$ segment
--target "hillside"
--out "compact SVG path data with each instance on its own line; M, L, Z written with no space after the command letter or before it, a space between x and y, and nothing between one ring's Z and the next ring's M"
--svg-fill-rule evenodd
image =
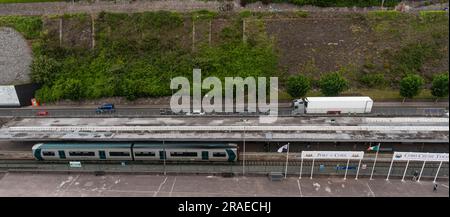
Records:
M323 74L340 70L352 84L348 94L363 94L359 90L397 90L399 79L410 72L424 76L428 85L434 74L448 71L448 13L437 11L421 12L417 14L390 11L361 13L309 13L300 11L285 13L256 13L247 12L219 14L214 12L202 11L190 13L162 12L126 13L101 13L97 15L79 14L59 16L19 17L0 17L0 26L10 26L22 33L32 46L34 60L31 67L33 80L44 85L37 95L42 100L48 102L64 99L76 100L118 96L123 96L131 100L142 97L154 97L171 95L169 84L170 78L182 75L190 78L193 67L202 68L203 76L216 76L222 79L227 76L278 76L282 84L289 75L302 73L317 80Z

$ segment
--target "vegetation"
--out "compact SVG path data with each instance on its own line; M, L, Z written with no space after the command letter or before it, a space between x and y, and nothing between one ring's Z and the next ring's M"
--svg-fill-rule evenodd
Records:
M35 47L35 54L40 54L32 63L32 77L35 82L42 84L43 88L38 91L36 97L42 101L49 102L64 99L94 99L103 97L122 96L130 100L142 97L154 97L172 95L169 86L172 77L182 76L192 79L192 68L202 68L202 77L215 76L222 80L226 77L234 76L247 77L267 77L277 75L278 58L273 48L273 43L263 34L256 35L254 40L250 35L247 43L241 42L242 34L238 25L233 25L226 28L220 33L221 39L220 43L215 46L199 43L194 51L183 43L183 25L184 19L179 13L165 12L160 11L133 14L101 13L96 21L96 50L68 48L57 46L50 46L50 42L59 40L49 35L44 35ZM196 19L211 19L212 13L200 11L195 13L191 16ZM69 19L84 19L81 15Z
M411 73L415 73L420 72L425 61L429 59L435 59L439 58L439 52L437 52L438 47L436 45L417 43L413 44L409 44L403 47L392 56L390 63L390 69L392 70L393 74L403 76Z
M0 26L5 26L10 27L15 29L22 34L23 34L26 39L33 39L37 38L42 30L42 21L40 17L32 16L0 16Z
M0 4L5 3L26 3L43 2L51 2L64 1L62 0L0 0Z
M340 72L333 72L324 75L320 78L319 83L320 89L321 87L321 92L326 96L336 96L340 94L343 91L349 88L349 84L348 80L345 79Z
M421 92L424 82L423 78L418 75L412 74L410 74L406 76L400 81L400 95L404 98L403 102L406 98L412 98L416 96Z
M449 74L447 73L443 73L435 76L432 82L431 92L434 97L438 98L445 97L449 95Z
M355 6L360 7L381 6L381 0L241 0L240 3L243 7L247 4L256 2L260 1L264 4L275 3L290 3L301 6L306 5L310 5L322 7L351 7ZM402 1L400 0L385 0L384 6L388 7L392 7Z
M384 12L370 12L366 15L361 15L362 24L368 24L369 34L375 34L374 38L367 41L375 47L376 52L368 52L366 62L363 66L353 63L342 63L338 72L321 71L314 63L318 60L311 59L312 67L301 69L299 74L306 76L287 76L278 56L274 41L265 34L265 24L260 18L267 15L243 11L236 16L230 16L202 10L184 14L163 11L127 14L123 13L100 13L95 20L95 48L92 50L90 37L91 19L90 15L84 14L39 17L31 16L0 16L0 26L8 26L14 28L23 34L32 43L34 60L31 68L33 80L43 86L37 93L37 98L46 103L63 99L94 99L105 97L121 96L131 100L141 97L154 97L171 95L169 84L170 79L177 76L183 76L191 79L192 68L202 68L202 77L215 76L222 80L226 77L235 76L244 77L277 76L286 91L285 98L318 95L333 96L341 94L346 95L367 95L386 100L385 95L395 99L400 98L399 87L404 86L402 92L411 89L408 85L401 84L400 79L406 75L419 74L423 76L422 83L430 84L434 73L443 71L432 67L442 65L441 61L448 49L448 14L441 12L422 12L418 15L388 11ZM434 79L432 88L407 97L420 97L431 98L431 93L437 97L444 92L443 80ZM58 26L51 24L62 18L66 29L60 46ZM212 25L213 31L212 39L208 37L210 19L224 18L219 25ZM314 16L300 10L289 15L298 18ZM243 42L242 23L243 17L247 20L245 28L245 42ZM195 47L192 38L192 21L195 21ZM322 93L308 90L312 87L319 87ZM43 30L43 19L51 23ZM357 29L360 22L351 26ZM365 34L356 37L369 37ZM354 34L362 34L362 30Z
M288 78L287 83L287 91L292 97L299 98L305 97L308 92L311 88L311 82L309 78L305 76L301 75L296 75L298 76L292 76Z
M367 74L360 77L360 81L365 87L374 88L383 88L385 85L386 81L383 73L377 73L373 74Z

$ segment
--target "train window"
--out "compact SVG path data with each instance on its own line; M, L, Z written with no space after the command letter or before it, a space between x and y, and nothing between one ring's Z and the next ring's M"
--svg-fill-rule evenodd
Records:
M112 156L128 156L131 154L128 152L109 152L109 155Z
M135 152L135 156L156 156L155 153L156 152Z
M43 151L42 154L44 156L55 156L55 152L51 151Z
M195 157L197 156L197 152L170 152L170 155L176 157Z
M79 151L75 152L73 151L68 153L70 154L68 155L73 156L95 156L95 153L93 152L81 152Z
M213 152L213 157L226 157L226 153L222 152Z

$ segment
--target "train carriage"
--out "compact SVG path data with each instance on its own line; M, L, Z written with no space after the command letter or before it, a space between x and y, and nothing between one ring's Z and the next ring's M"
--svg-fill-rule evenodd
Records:
M238 151L236 144L228 143L197 143L175 142L164 143L160 142L149 142L147 143L41 143L34 145L32 149L34 157L38 160L131 160L143 160L147 161L149 160L160 161L164 160L171 161L224 161L233 162L237 161Z
M132 160L131 149L132 143L41 143L35 145L32 149L34 157L39 160Z
M233 162L237 160L237 145L230 143L172 143L152 142L150 143L137 143L133 145L133 154L135 160L164 160L164 156L167 160L174 161L226 161Z

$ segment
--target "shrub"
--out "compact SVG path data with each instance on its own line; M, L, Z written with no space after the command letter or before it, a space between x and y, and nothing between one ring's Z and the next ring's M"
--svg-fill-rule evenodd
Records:
M287 92L293 97L305 97L307 93L311 88L311 82L309 78L302 75L298 75L296 76L292 76L288 78L287 83Z
M38 37L39 37L40 33L41 32L43 23L40 17L30 16L0 16L0 26L7 26L15 29L22 34L23 34L26 39L34 39Z
M39 56L34 58L32 63L31 66L31 77L33 81L39 84L44 84L51 85L55 80L57 75L61 69L61 65L59 62L52 58L50 58L46 56Z
M406 76L400 81L400 95L405 98L411 98L418 95L421 92L424 81L419 75L411 74L410 74Z
M433 57L437 58L438 52L436 52L437 48L429 44L416 43L418 44L409 44L399 50L393 57L391 61L392 67L395 73L399 75L405 75L411 73L415 73L419 71L422 67L423 63L428 59Z
M378 73L374 74L366 74L360 77L360 82L367 87L372 88L381 88L385 86L386 81L383 73Z
M447 73L444 73L434 76L432 83L431 92L433 96L437 98L441 97L445 97L448 96L449 92L449 74Z
M321 77L319 81L319 85L323 94L327 96L336 96L338 95L343 91L349 88L349 82L342 76L340 72L333 72L331 73L325 74L325 75Z

